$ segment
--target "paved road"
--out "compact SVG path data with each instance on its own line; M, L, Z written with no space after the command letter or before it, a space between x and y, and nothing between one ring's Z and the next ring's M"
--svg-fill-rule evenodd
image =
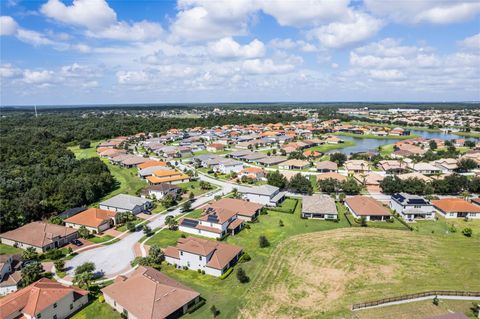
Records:
M118 242L113 244L86 251L81 253L66 263L67 270L69 269L68 274L72 275L74 268L86 262L94 262L96 266L97 271L102 271L106 277L111 277L124 272L130 268L130 262L135 258L134 248L136 243L145 235L140 231L130 234ZM181 208L177 208L165 214L158 214L155 219L150 222L149 225L152 229L163 226L167 216L178 216L181 212ZM226 190L219 190L219 191L199 197L192 203L192 208L196 208L204 204L213 199L215 195L220 194Z

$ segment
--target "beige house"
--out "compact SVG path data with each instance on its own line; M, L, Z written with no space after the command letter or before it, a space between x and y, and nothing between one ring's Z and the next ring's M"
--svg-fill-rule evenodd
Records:
M0 234L0 238L2 243L7 245L24 249L32 247L38 252L41 253L51 249L61 247L67 244L72 240L78 238L77 230L68 227L42 222L33 222L10 231Z
M91 208L86 210L68 218L65 221L65 225L71 228L78 229L83 226L87 229L90 233L95 234L101 233L106 230L110 228L116 224L116 212L112 211L95 208Z

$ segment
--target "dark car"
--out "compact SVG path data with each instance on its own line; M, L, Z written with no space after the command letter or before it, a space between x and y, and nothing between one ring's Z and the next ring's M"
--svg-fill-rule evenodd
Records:
M76 239L74 239L70 242L74 245L77 246L82 246L83 244L80 240Z

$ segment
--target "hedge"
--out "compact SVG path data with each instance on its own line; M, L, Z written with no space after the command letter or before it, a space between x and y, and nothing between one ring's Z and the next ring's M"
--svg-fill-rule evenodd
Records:
M280 207L276 207L268 208L269 210L274 211L285 213L289 213L290 214L294 213L299 202L299 200L294 198L289 198L295 201L295 203L292 209L289 209Z
M206 303L205 299L202 298L198 303L194 305L190 308L188 309L188 313L191 314L201 307Z
M223 280L229 276L233 271L233 267L230 268L223 274L219 277L222 281Z

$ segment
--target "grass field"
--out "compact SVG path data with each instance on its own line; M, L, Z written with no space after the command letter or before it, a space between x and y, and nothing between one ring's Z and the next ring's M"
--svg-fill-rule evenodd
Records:
M182 183L176 184L176 185L184 190L188 193L193 192L195 196L198 196L205 193L213 190L213 188L209 190L205 190L200 188L200 182L198 179L197 181L193 181ZM212 187L215 187L213 184Z
M8 245L2 244L0 242L0 255L7 254L20 254L24 251L22 249L13 247Z
M465 314L470 318L477 318L474 314L471 308L473 307L472 301L446 300L440 300L438 307L431 302L433 301L422 301L404 304L358 311L355 314L357 319L382 319L386 318L405 319L423 319L429 317L447 314L451 312L460 312Z
M354 146L356 143L352 141L345 141L344 143L334 144L326 144L313 147L306 149L305 150L305 151L309 150L314 151L318 151L324 153L332 150L345 148L348 147Z
M100 237L95 236L88 239L90 241L97 244L102 243L103 243L114 238L113 236L109 235L104 235Z
M480 138L480 132L452 132L452 134L459 135L459 136L475 138Z
M243 229L239 234L225 238L225 242L241 246L253 258L249 262L237 265L235 269L240 265L251 279L251 283L241 285L236 278L235 272L224 280L192 271L177 270L167 265L162 266L162 271L168 275L186 284L199 292L207 300L207 304L192 314L185 316L185 318L211 318L210 307L214 304L221 312L219 318L235 318L248 295L248 290L267 263L270 256L277 246L285 239L294 235L349 226L344 219L338 223L326 221L300 219L301 204L297 208L294 214L269 211L267 215L259 215L259 222L249 224L251 229ZM177 231L163 231L149 239L148 244L156 243L162 247L175 244L181 233ZM270 243L270 247L259 249L258 240L259 235L265 235ZM284 227L279 226L279 220L283 221Z
M75 314L71 319L89 319L93 318L112 319L119 319L121 318L120 314L112 309L109 305L105 303L100 303L97 299Z
M380 155L385 156L387 156L393 153L394 151L394 144L386 144L381 146Z
M437 214L438 220L436 221L419 221L411 224L415 232L422 234L434 234L439 236L448 237L464 237L462 230L467 227L472 229L473 233L472 238L480 239L480 220L472 220L466 221L460 218L458 219L447 219ZM457 232L452 232L452 225L456 231Z
M292 237L281 243L252 285L241 313L242 318L289 318L293 317L338 318L351 316L349 308L352 304L386 297L435 289L456 290L480 290L480 269L478 265L478 255L474 253L480 244L480 240L472 238L433 236L422 235L412 232L367 228L347 228Z

